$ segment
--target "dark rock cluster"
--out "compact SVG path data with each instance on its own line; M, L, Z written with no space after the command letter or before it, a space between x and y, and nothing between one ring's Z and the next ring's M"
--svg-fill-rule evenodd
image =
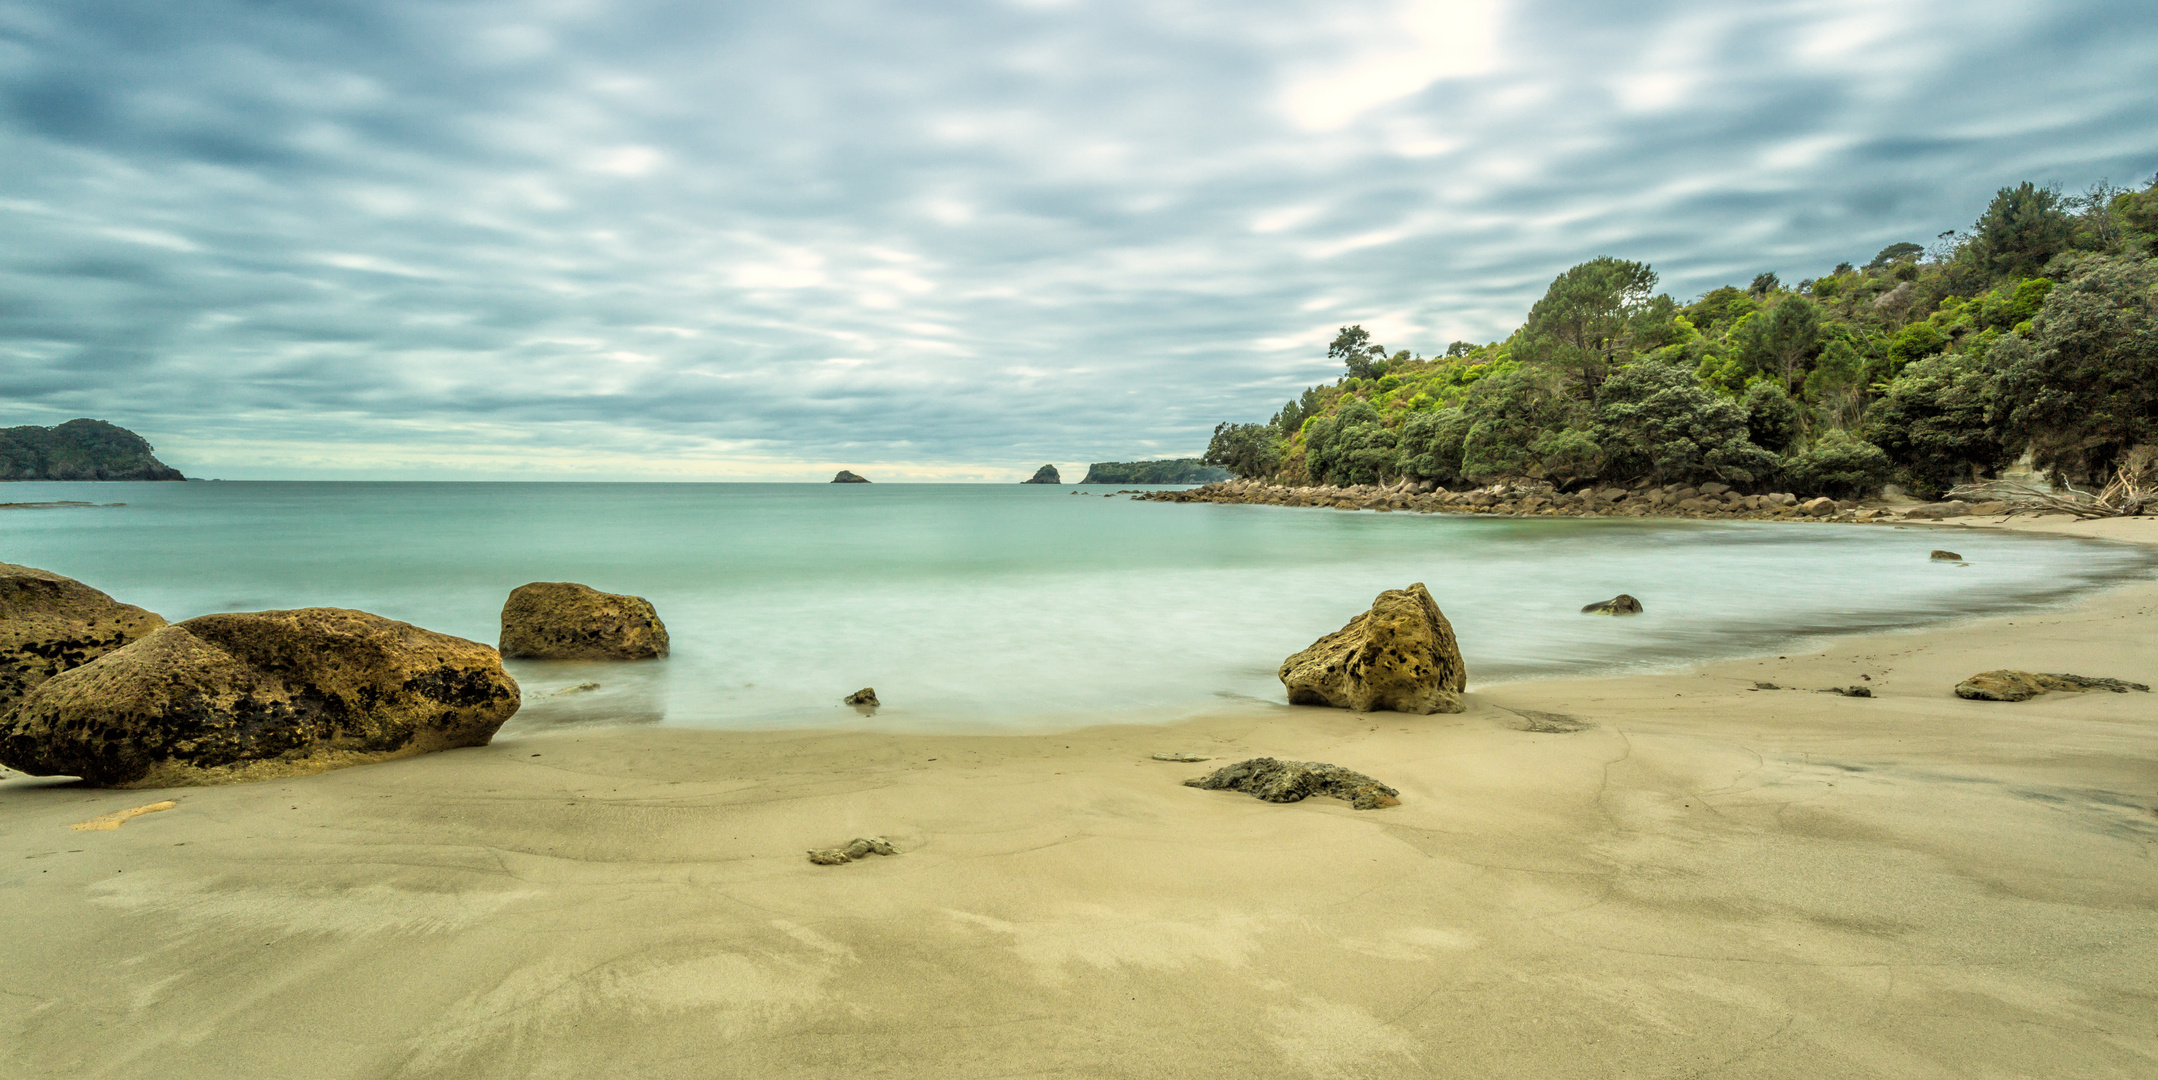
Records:
M1286 761L1265 756L1228 765L1207 776L1186 781L1184 785L1209 790L1233 790L1246 792L1261 800L1279 803L1297 802L1311 796L1328 796L1342 799L1361 811L1399 804L1398 791L1366 775L1327 763Z

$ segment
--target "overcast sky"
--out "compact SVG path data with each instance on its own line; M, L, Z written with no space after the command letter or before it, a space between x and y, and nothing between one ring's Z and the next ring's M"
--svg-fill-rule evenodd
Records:
M2143 181L2158 169L2158 5L2142 0L1562 3L867 2L255 0L0 0L0 425L101 417L141 431L189 475L237 477L817 479L848 466L878 479L1020 479L1039 464L1197 454L1216 421L1263 419L1302 386L1337 373L1324 344L1346 322L1419 353L1504 336L1559 270L1604 253L1651 262L1680 299L1769 270L1790 282L1971 221L1999 185Z

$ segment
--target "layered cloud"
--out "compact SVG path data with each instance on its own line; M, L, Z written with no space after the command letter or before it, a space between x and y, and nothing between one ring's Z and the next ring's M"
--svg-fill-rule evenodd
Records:
M1995 187L2018 181L2144 180L2158 165L2158 10L2132 3L1524 3L1025 3L720 5L682 0L0 3L0 424L99 416L140 429L190 474L237 476L510 476L813 479L843 464L884 477L1014 479L1041 463L1195 453L1218 420L1262 418L1300 386L1333 373L1323 348L1337 325L1362 322L1387 344L1427 351L1505 334L1558 270L1601 253L1650 260L1681 297L1772 270L1791 280L1971 221Z

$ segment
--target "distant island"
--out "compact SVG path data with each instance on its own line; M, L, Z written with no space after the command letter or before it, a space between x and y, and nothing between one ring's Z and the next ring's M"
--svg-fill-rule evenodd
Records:
M1567 491L1607 485L1720 483L1744 492L1785 491L1844 499L1871 493L1892 482L1925 499L2012 470L2066 485L2148 487L2158 474L2158 178L2136 192L2100 183L2077 195L2027 182L2001 189L1967 231L1943 232L1930 247L1904 241L1790 285L1768 272L1684 302L1656 291L1657 276L1646 263L1599 257L1561 272L1518 329L1500 342L1455 341L1431 357L1381 346L1361 325L1342 326L1327 353L1346 367L1340 379L1308 388L1264 422L1220 424L1203 460L1245 477L1293 486L1400 484L1471 487L1528 478Z
M183 481L185 476L157 459L149 442L127 429L96 419L76 419L53 427L25 426L0 429L0 481Z
M1026 484L1043 484L1056 485L1062 483L1058 472L1053 465L1045 464L1030 479L1020 482Z
M1170 459L1127 462L1098 462L1091 465L1081 484L1204 484L1229 479L1232 475L1228 470L1208 465L1197 458Z
M836 474L831 483L872 483L869 479L848 470L842 469Z

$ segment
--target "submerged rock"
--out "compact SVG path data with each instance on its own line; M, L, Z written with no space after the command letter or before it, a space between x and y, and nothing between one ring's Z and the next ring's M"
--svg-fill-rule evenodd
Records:
M1585 605L1581 610L1583 614L1612 615L1633 615L1642 613L1644 609L1637 599L1628 594L1620 594L1609 600Z
M651 602L639 597L601 592L581 584L565 582L533 582L514 589L501 612L500 653L506 658L585 660L642 660L668 656L669 637Z
M65 576L35 568L0 562L0 719L31 691L55 675L80 666L140 638L166 624L161 617L142 608L118 602L105 593Z
M847 470L841 469L830 483L872 483L867 478Z
M1460 696L1465 689L1465 667L1452 628L1422 583L1380 593L1371 609L1302 651L1287 658L1277 672L1292 704L1325 705L1363 711L1386 710L1421 714L1462 712L1465 707Z
M866 706L875 707L881 705L873 687L865 687L843 698L843 704L858 706Z
M33 775L74 775L99 785L147 787L221 783L313 772L456 747L484 745L519 706L519 690L488 646L355 610L315 608L210 615L163 627L82 667L55 676L31 693L0 727L0 762Z
M2052 691L2085 692L2099 689L2121 694L2132 691L2149 692L2148 685L2120 680L2059 673L2036 673L2005 669L1997 669L1975 675L1956 685L1954 692L1959 698L2010 702L2027 700Z
M1366 775L1327 763L1285 761L1268 757L1251 759L1224 767L1207 776L1186 781L1184 785L1209 790L1233 790L1246 792L1261 800L1278 803L1296 802L1312 796L1331 796L1350 802L1355 809L1372 809L1399 804L1398 791Z
M812 849L807 852L810 862L820 865L837 865L863 858L871 854L891 856L899 853L897 849L882 837L857 838L840 847L824 849Z
M1030 479L1020 482L1027 484L1044 484L1055 485L1062 483L1058 472L1052 464L1044 464Z

